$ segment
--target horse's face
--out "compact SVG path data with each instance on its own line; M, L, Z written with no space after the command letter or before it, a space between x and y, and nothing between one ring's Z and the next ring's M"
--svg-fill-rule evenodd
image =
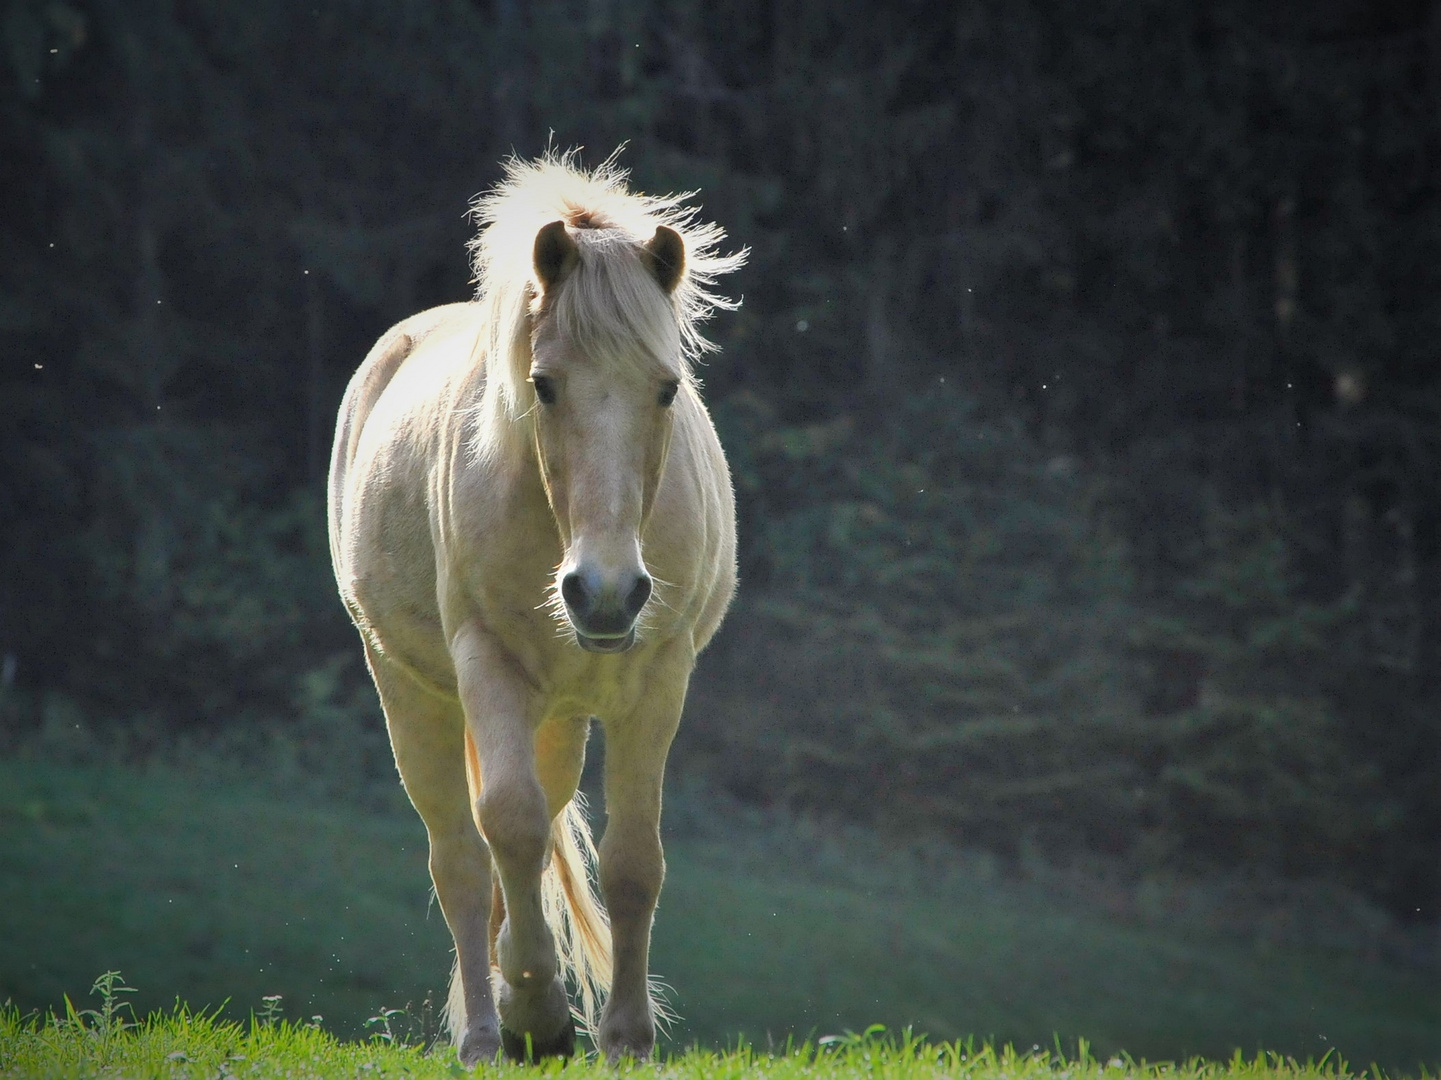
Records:
M673 426L673 404L685 376L678 346L666 357L640 341L596 347L566 330L567 319L548 318L542 303L533 338L530 383L534 396L535 441L541 474L565 550L554 584L557 611L563 611L581 648L597 652L623 652L635 642L637 619L652 594L652 582L643 562L640 539L664 472ZM649 276L644 287L656 290L655 309L672 318L664 294L674 287L684 255L679 236L664 228L640 253L640 263ZM537 277L546 292L557 290L578 262L575 244L558 221L538 236L535 257Z

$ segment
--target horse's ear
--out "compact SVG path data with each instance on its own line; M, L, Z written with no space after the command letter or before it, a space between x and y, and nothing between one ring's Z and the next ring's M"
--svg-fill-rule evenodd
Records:
M543 292L550 292L578 264L580 256L577 245L569 235L564 221L556 220L541 228L536 236L533 252L533 263L535 272Z
M651 240L644 245L641 260L665 293L670 294L679 283L685 266L685 251L683 239L674 229L660 224Z

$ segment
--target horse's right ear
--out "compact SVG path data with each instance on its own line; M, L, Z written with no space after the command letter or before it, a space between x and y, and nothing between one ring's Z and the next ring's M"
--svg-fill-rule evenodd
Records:
M533 252L533 263L535 272L543 293L552 291L578 263L580 258L578 246L569 235L564 221L557 220L541 228L536 236Z

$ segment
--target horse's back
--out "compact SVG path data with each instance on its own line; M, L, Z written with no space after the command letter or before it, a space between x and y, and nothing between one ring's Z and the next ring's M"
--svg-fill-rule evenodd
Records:
M429 309L402 320L382 334L351 378L340 407L328 481L328 503L331 555L338 572L340 567L339 532L343 521L347 479L367 420L405 362L425 339L448 326L475 320L474 303L454 303Z

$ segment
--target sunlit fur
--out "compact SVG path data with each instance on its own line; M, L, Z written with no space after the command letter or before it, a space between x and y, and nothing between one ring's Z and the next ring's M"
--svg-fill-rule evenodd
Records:
M651 915L665 870L658 837L661 778L695 658L717 630L735 586L734 501L726 464L690 366L709 347L698 324L732 302L711 291L716 277L741 265L745 253L719 255L720 228L699 223L681 197L632 194L613 159L586 173L571 155L550 155L535 162L510 161L502 184L475 202L477 300L412 315L380 338L352 380L340 411L329 483L330 542L340 592L362 636L403 782L430 835L432 880L457 951L448 1019L463 1063L477 1064L497 1052L501 1029L535 1035L543 1052L564 1053L569 1010L610 1058L649 1054L659 1009L647 967ZM557 577L583 547L593 567L626 559L654 582L627 651L597 651L571 627ZM605 727L607 828L597 851L575 795L591 716ZM529 376L534 364L554 364L578 390L545 415ZM543 273L535 264L542 232L564 250L564 273ZM670 378L681 384L671 406L656 400L659 385ZM574 987L576 1006L557 993L552 970ZM664 226L680 235L683 265Z

